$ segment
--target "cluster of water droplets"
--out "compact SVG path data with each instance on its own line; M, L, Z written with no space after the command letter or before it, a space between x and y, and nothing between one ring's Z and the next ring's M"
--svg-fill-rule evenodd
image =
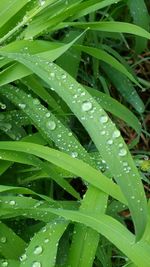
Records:
M30 266L33 267L42 267L42 264L40 260L36 259L36 257L40 256L44 253L44 249L47 244L49 243L51 236L55 231L55 227L57 224L55 220L54 222L49 225L48 227L46 226L43 227L40 231L41 235L42 233L43 239L41 242L42 244L38 245L40 244L34 246L32 250L32 252L34 256L34 260ZM24 254L19 257L19 259L24 265L28 259L28 253L25 252ZM56 243L56 248L58 245L58 243Z
M72 104L81 104L81 110L83 114L82 116L81 114L81 119L82 121L92 119L94 119L94 113L97 109L94 104L93 99L88 96L82 87L78 86L78 88L77 89L77 85L68 80L67 74L62 72L60 79L61 79L63 84L67 83L69 89L72 96ZM102 110L99 106L99 111L103 112L102 113L102 114L99 118L100 127L101 127L100 135L105 137L105 139L108 135L108 139L106 140L106 144L108 151L109 155L111 152L110 146L114 144L116 139L120 138L120 131L116 129L113 130L112 137L110 132L108 131L108 127L105 125L108 123L109 119L108 115L102 111ZM122 141L118 147L118 155L119 157L123 157L127 154L127 150L125 146ZM71 154L74 158L78 156L77 152L73 151ZM55 77L55 76L56 71L52 76L52 72L51 71L51 76Z

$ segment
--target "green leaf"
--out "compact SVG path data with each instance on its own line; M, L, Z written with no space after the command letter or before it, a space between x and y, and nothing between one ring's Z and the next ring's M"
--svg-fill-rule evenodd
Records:
M33 263L38 265L34 265L36 266L40 266L40 263L42 267L53 267L55 266L57 251L59 239L60 239L67 227L68 223L63 220L60 220L56 219L45 225L44 228L35 234L25 251L25 255L24 253L20 258L22 262L21 261L20 267L27 267L32 266Z
M13 230L1 222L0 225L0 254L4 256L7 259L17 259L18 257L24 250L26 244L18 235L17 236ZM9 201L10 205L13 205L15 203L13 199ZM15 243L15 247L14 245Z
M21 0L23 1L15 0L10 0L6 5L6 1L5 0L1 0L0 5L1 14L0 19L0 28L9 20L23 7L28 3L28 0Z
M84 52L92 56L109 64L110 65L118 71L122 73L126 76L132 81L136 84L140 85L139 84L137 81L129 71L125 68L123 64L122 64L117 60L109 54L103 50L99 48L95 48L87 46L80 45L75 47L80 50L80 49Z
M145 38L150 39L150 33L147 31L136 25L124 22L115 21L108 22L108 21L106 22L90 22L86 23L82 22L65 22L60 24L60 26L58 26L58 29L66 27L71 26L83 29L95 30L105 32L111 32L122 33L126 33L135 35L140 36Z
M112 82L113 84L120 93L128 103L129 103L134 107L137 112L142 113L144 112L145 108L144 104L142 100L139 96L135 89L130 81L124 74L120 73L103 62L101 62L101 67Z
M128 0L127 3L129 7L131 14L133 18L134 23L139 26L143 28L148 31L149 31L149 16L145 1L143 0L137 0L136 2L133 0ZM135 49L138 54L144 51L144 50L147 46L147 40L146 40L142 38L136 37L136 42Z

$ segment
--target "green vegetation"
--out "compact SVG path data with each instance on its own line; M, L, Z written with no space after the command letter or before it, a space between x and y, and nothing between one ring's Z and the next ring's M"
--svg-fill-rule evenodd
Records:
M148 91L150 87L149 53L148 49L150 37L149 28L149 1L139 0L25 0L0 0L0 7L0 87L0 196L0 266L7 267L150 267L150 222L149 185L150 161L148 124L150 120Z

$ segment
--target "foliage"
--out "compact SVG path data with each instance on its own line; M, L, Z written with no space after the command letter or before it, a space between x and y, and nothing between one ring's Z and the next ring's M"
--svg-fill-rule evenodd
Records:
M148 5L147 1L121 0L33 0L1 0L0 5L1 14L0 21L0 65L1 69L0 90L0 173L1 177L0 194L0 266L41 267L104 267L109 266L148 267L150 260L150 239L149 216L150 209L143 185L149 185L148 175L150 171L148 157L149 153L140 149L140 137L149 138L147 126L145 122L149 100L143 100L141 92L147 92L150 86L149 82L143 77L136 73L136 67L142 63L138 60L139 54L148 50L148 40L150 39ZM127 137L125 128L132 134L132 138ZM127 217L129 222L127 226Z

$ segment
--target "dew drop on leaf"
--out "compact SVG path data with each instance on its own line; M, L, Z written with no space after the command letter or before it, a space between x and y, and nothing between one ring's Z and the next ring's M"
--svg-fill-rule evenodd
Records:
M82 111L88 111L92 109L92 103L88 101L86 101L82 103Z
M2 243L6 243L7 239L5 236L2 236L0 239L1 244Z
M113 133L113 137L112 135L113 138L118 138L120 135L120 131L119 130L115 130Z
M100 132L101 135L105 135L106 134L106 130L105 132L104 130Z
M62 77L63 80L67 78L67 75L65 74L63 74Z
M127 154L127 150L124 148L123 148L119 150L119 156L125 156Z
M55 73L51 72L53 73L50 73L51 78L54 78L55 77Z
M47 118L49 118L51 114L49 113L51 112L47 112L46 115Z
M85 96L85 92L83 92L82 91L81 96Z
M111 139L110 138L107 142L108 145L112 145L113 144L113 140Z
M24 255L21 255L19 259L21 260L19 261L25 261L27 259L27 255L26 254L22 254Z
M21 103L20 102L18 106L22 109L24 109L26 106L26 104Z
M44 243L48 243L49 241L49 239L47 237L44 241Z
M43 6L45 4L45 0L39 0L40 4L40 6Z
M8 266L8 262L6 260L2 262L2 267L7 267Z
M100 120L101 123L106 123L108 120L108 116L106 115L102 115L99 120Z
M6 109L6 105L1 103L0 104L1 109L4 109L2 110Z
M72 152L71 155L73 158L77 158L78 157L78 153L76 152Z
M16 203L14 200L10 200L9 203L12 207L13 206L17 204Z
M51 130L55 130L56 126L56 123L53 121L48 121L46 124L47 127Z
M119 145L119 148L122 148L123 146L123 144L121 142Z
M32 264L32 267L42 267L41 263L36 261L35 260Z
M34 254L37 255L41 254L43 251L43 250L42 246L36 246L34 250Z
M40 103L39 99L35 98L33 101L34 106L35 105L39 105Z

